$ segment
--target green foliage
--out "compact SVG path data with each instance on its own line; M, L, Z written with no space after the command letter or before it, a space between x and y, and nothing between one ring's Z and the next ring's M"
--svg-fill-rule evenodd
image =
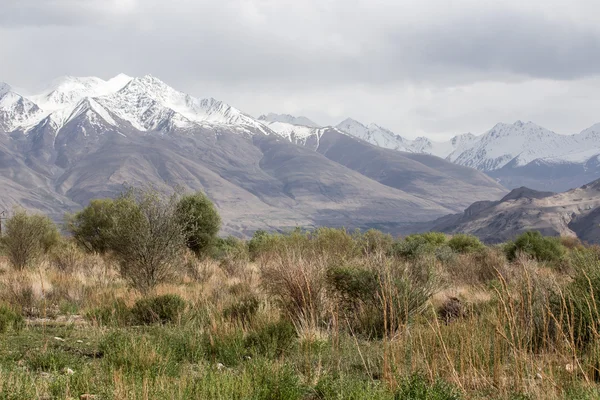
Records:
M329 289L354 333L361 334L370 337L381 337L386 334L393 334L402 325L408 322L411 317L421 312L424 308L426 303L437 289L437 281L435 275L430 271L420 271L417 275L409 266L399 263L390 263L382 265L359 265L347 267L337 267L327 270L326 280Z
M186 303L180 296L172 294L168 294L159 296L141 299L137 301L131 310L132 315L135 322L141 324L149 324L160 323L164 324L177 322L185 309Z
M387 255L392 251L394 240L392 236L390 235L374 229L371 229L361 235L359 231L355 236L355 239L362 250L363 255L374 255L378 254Z
M10 329L15 331L19 331L23 328L24 324L24 320L21 313L6 305L0 303L0 334L5 333Z
M423 375L419 374L414 374L411 376L406 378L402 381L398 390L395 396L395 399L400 400L458 400L462 399L460 391L451 385L441 380L436 380L433 384L429 383Z
M21 270L36 261L58 243L60 235L56 226L51 219L43 215L29 214L22 210L17 210L12 217L5 222L4 233L0 240L0 242L7 255L10 262L15 269Z
M28 367L34 371L57 372L61 371L66 368L76 369L78 365L80 365L81 361L80 359L58 349L49 349L39 352L33 352L28 355L27 362Z
M520 235L512 242L506 243L505 250L508 259L512 261L515 260L518 254L523 253L532 257L539 261L546 262L558 262L563 259L566 253L566 249L561 243L559 238L550 237L546 237L537 231L529 231Z
M114 225L113 215L117 212L115 208L122 204L111 199L92 199L88 206L73 215L67 215L65 218L65 225L67 230L78 243L89 252L105 253L110 249L109 236L110 232Z
M393 249L393 253L397 256L407 259L414 259L422 255L431 254L435 254L436 250L437 249L444 246L448 240L445 234L437 232L428 232L426 233L410 235L394 244Z
M272 357L277 357L285 353L293 345L297 335L295 327L289 321L281 320L280 321L266 324L258 329L249 333L244 342L244 347L249 350L252 354L267 356Z
M476 236L463 234L458 234L453 236L448 242L448 246L454 251L458 253L465 254L471 253L485 249L485 246Z
M121 275L136 289L145 294L151 290L158 284L172 278L177 264L182 261L186 240L185 230L178 209L177 196L173 195L167 199L151 188L146 189L131 189L115 200L112 217L112 226L107 235L108 245L119 264Z
M380 286L379 278L378 274L373 271L354 267L335 267L328 270L326 278L330 289L337 296L345 309L351 310L357 307L361 304L369 303L377 300L377 296Z
M132 312L123 300L124 299L116 299L110 304L106 306L93 309L86 313L86 318L95 323L104 326L126 326L131 324L133 320Z
M192 195L183 196L179 201L177 205L177 217L180 224L184 227L187 246L191 250L198 256L205 256L209 254L216 242L221 223L221 219L215 207L208 197L202 193L199 192Z
M252 320L256 314L259 308L260 303L258 299L255 295L251 294L247 294L223 310L224 317L238 321L245 325L249 324Z

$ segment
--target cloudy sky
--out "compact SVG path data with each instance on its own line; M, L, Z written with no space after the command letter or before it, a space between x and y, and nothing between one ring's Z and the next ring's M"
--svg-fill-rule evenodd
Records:
M375 122L409 138L422 135L441 140L457 133L482 133L498 122L533 121L559 133L574 133L600 121L600 4L595 0L129 0L0 0L0 80L17 87L35 89L61 75L112 77L121 72L136 76L151 73L178 89L199 97L216 97L256 116L267 111L305 115L322 124L334 124L349 116L364 122Z

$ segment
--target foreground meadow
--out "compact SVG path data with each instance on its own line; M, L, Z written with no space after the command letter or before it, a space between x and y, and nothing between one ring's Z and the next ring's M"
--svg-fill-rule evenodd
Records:
M375 231L361 234L323 228L311 233L297 231L286 235L257 234L251 241L224 240L213 256L202 258L186 253L169 278L144 294L127 284L112 256L87 253L68 241L32 266L17 270L5 258L0 264L0 399L233 399L528 399L598 399L599 360L597 304L600 285L600 252L571 240L562 244L556 258L542 255L530 246L507 258L507 247L485 247L471 237L448 238L440 234L416 235L397 240Z

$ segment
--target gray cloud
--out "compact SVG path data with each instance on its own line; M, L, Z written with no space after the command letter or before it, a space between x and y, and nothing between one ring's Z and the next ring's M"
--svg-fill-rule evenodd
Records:
M600 6L591 0L531 2L486 2L467 0L451 2L437 0L400 2L389 0L224 0L219 2L184 0L0 0L0 53L12 62L0 62L0 79L19 86L33 87L61 75L96 75L107 78L120 72L136 75L151 73L182 90L204 96L219 96L250 112L280 111L317 114L314 118L332 123L338 116L353 115L372 121L386 120L387 125L400 133L414 132L443 135L452 131L466 131L484 124L469 122L497 112L496 121L516 113L499 111L497 99L472 98L487 81L496 93L482 93L508 102L522 89L536 87L527 82L547 80L545 88L563 87L560 81L570 81L573 87L581 88L580 81L593 80L600 72L600 32L592 16L600 12ZM545 119L547 105L541 99L535 110L524 104L519 111ZM456 106L451 97L462 99L465 108L470 100L473 112L458 111L448 117ZM329 102L316 100L317 94ZM582 96L574 90L569 95ZM575 121L563 125L575 126Z

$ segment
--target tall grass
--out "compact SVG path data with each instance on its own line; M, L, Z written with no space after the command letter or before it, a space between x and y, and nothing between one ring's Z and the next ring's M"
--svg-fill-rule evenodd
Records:
M294 232L288 235L263 235L252 244L230 240L213 259L198 260L188 253L171 281L158 284L151 298L129 288L111 257L83 254L72 248L63 248L64 254L49 254L35 266L17 271L0 259L0 370L0 399L75 398L89 393L107 399L175 398L320 399L433 399L598 398L600 375L600 251L580 244L565 247L565 270L521 252L510 262L500 247L455 251L447 246L448 238L437 235L394 240L377 232L362 234L324 228L315 232ZM450 304L454 307L450 318L439 311ZM473 243L462 238L454 243Z

